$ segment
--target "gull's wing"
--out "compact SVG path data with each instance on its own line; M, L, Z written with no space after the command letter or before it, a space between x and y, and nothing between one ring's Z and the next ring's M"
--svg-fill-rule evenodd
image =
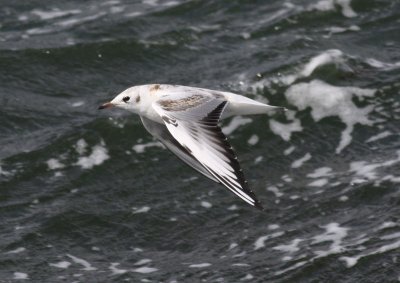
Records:
M210 174L190 153L178 142L176 140L171 134L168 130L165 124L160 124L142 116L141 117L142 122L147 131L159 140L172 152L188 165L204 175L214 181L218 183L220 182Z
M218 125L219 120L227 102L221 98L192 94L194 95L175 100L167 99L163 99L153 103L154 110L160 115L169 131L179 144L192 156L216 179L235 194L248 203L262 210L262 207L255 195L249 188L239 164L236 156L225 136Z

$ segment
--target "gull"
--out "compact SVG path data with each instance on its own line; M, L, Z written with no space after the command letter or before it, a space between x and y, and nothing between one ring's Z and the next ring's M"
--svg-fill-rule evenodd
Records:
M184 162L208 178L224 186L250 205L262 210L264 209L256 196L249 187L241 168L236 155L227 139L218 124L220 120L236 115L243 115L266 114L271 110L284 108L261 103L241 95L232 93L201 88L176 85L158 84L150 84L131 87L119 94L111 101L101 105L99 109L115 107L124 109L139 115L146 130Z

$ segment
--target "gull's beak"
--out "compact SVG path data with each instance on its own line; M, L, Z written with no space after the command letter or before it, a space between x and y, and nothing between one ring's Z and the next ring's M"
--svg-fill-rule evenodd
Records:
M114 104L110 102L106 102L108 103L105 103L99 106L98 109L104 109L114 107Z

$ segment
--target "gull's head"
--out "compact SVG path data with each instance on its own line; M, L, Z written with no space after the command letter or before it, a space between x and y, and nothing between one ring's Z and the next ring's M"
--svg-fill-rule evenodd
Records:
M107 102L101 105L98 109L104 109L114 107L116 107L128 110L133 112L137 112L139 107L140 98L139 93L139 88L137 87L131 87L119 94L113 99L109 102Z

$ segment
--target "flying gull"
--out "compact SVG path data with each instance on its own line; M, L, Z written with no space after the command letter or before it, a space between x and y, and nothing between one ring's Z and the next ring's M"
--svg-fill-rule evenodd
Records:
M263 209L261 204L249 187L241 168L236 155L217 123L221 120L236 115L266 114L268 111L285 108L264 104L243 96L232 93L186 86L159 84L132 86L119 94L112 101L102 104L98 109L104 109L112 107L117 107L125 109L139 115L146 130L161 142L184 162L213 181L220 183L250 205Z

